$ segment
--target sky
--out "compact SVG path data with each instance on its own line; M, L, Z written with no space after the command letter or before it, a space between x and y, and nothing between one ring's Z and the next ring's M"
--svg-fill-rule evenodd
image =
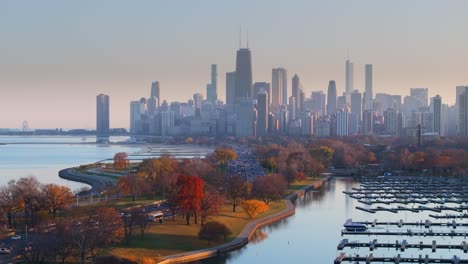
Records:
M468 85L468 30L466 19L468 1L464 0L352 0L295 0L291 1L255 0L146 1L94 0L69 1L1 0L0 5L0 128L20 128L25 119L31 128L80 128L95 129L96 96L102 92L110 96L110 127L129 127L129 102L150 95L151 81L160 81L162 99L169 101L186 101L199 91L206 97L206 85L210 79L210 64L218 64L218 97L225 102L225 73L235 70L235 55L239 45L239 27L243 30L242 46L246 46L247 30L249 35L249 47L252 52L253 80L271 82L271 69L280 66L287 68L289 78L298 73L307 97L313 91L326 90L329 80L336 80L338 93L343 93L345 85L345 61L347 54L354 63L355 87L362 92L364 87L364 64L373 64L374 93L384 93L408 95L411 87L429 87L429 96L440 94L444 103L453 104L455 97L455 85Z

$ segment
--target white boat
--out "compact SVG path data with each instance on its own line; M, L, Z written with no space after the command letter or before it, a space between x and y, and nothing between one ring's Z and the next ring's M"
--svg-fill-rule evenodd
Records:
M363 231L367 230L367 226L365 224L357 222L353 222L352 219L348 219L343 226L344 226L347 231Z

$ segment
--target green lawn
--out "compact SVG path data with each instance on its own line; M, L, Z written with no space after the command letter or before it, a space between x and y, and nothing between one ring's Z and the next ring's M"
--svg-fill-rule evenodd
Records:
M139 233L134 234L130 246L124 243L120 246L112 249L109 253L120 257L136 261L143 256L155 258L159 256L163 256L196 250L214 246L217 244L198 239L198 233L200 228L200 224L194 224L186 225L183 217L179 216L174 220L166 220L163 224L153 223L147 230L143 241ZM259 215L254 219L249 219L238 205L236 212L232 212L232 207L230 203L226 203L222 208L218 215L210 217L207 221L217 221L226 224L233 233L224 243L236 238L245 226L249 222L275 213L285 209L287 205L282 201L270 202L269 210Z

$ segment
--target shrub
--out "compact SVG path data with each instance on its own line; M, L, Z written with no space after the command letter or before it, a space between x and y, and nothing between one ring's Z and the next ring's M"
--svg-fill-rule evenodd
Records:
M227 237L232 234L232 233L226 225L222 223L214 221L210 222L208 222L204 224L201 228L199 232L199 238L204 240L213 241L219 241L226 240Z
M267 210L270 207L263 202L258 200L251 199L253 200L246 200L241 203L241 206L250 219L252 219L256 217L259 214Z

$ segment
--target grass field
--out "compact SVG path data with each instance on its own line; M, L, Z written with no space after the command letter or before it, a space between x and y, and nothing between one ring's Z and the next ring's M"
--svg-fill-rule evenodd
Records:
M142 241L140 233L134 234L130 245L123 244L119 247L113 248L109 253L119 257L137 261L143 256L156 258L156 257L191 251L209 247L217 245L214 243L210 243L206 241L198 239L198 233L200 228L200 224L194 224L186 225L184 217L177 216L175 220L166 220L163 225L155 223L148 228ZM229 203L225 203L218 215L209 217L208 221L217 221L226 224L233 233L224 243L236 238L245 226L249 222L283 210L287 207L283 201L270 202L269 210L259 215L254 219L249 219L240 206L236 208L237 213L232 212L232 205Z
M295 191L299 190L312 184L320 178L316 177L307 177L306 179L301 181L295 182L290 185L288 189L288 194L289 194Z

